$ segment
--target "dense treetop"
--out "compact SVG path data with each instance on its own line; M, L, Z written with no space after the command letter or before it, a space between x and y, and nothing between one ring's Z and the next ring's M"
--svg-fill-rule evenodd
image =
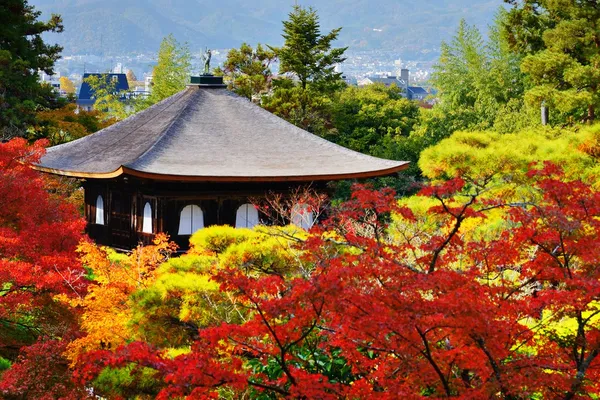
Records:
M40 12L35 10L26 0L7 0L0 3L0 139L8 138L16 136L24 136L24 131L28 124L32 122L34 113L38 104L48 106L53 96L49 87L43 87L38 81L38 70L49 74L53 73L54 62L59 58L62 48L57 45L49 45L43 41L42 34L46 32L62 32L63 28L61 17L54 15L47 22L39 21Z
M598 24L600 10L596 2L575 0L566 1L526 0L522 2L506 1L513 5L505 24L511 46L517 51L525 55L520 68L530 77L533 84L526 94L527 101L538 106L543 102L568 116L581 120L593 121L600 101L598 93L600 81L600 72L598 62L600 58L600 28Z

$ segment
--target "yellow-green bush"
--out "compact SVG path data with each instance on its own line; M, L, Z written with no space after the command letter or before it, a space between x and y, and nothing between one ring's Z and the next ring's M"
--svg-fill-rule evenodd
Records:
M574 131L563 129L541 128L531 129L509 134L501 134L493 132L458 132L422 152L419 165L425 177L435 181L460 176L476 179L495 177L499 183L510 182L520 185L524 180L524 176L531 164L546 161L552 162L563 167L568 177L580 178L597 185L599 173L598 158L600 154L600 124Z
M191 237L190 242L192 247L190 252L178 258L173 258L160 266L156 271L156 279L152 285L136 292L131 299L131 306L133 310L132 324L136 329L140 338L159 346L178 348L184 348L191 343L199 328L217 325L223 322L239 323L247 317L246 307L238 303L228 293L220 291L219 284L213 277L221 270L227 268L237 268L249 274L276 274L282 276L294 276L302 266L299 260L300 253L294 246L295 242L306 236L305 232L295 227L257 227L253 229L237 229L227 226L212 226L198 231Z

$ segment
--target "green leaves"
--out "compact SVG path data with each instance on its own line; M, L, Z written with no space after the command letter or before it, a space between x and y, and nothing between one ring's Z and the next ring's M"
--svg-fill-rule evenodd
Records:
M218 75L224 75L228 81L229 89L242 96L252 99L265 94L270 90L271 86L272 74L270 66L277 58L274 51L266 49L260 44L254 49L246 43L243 43L239 49L231 49L228 54L227 58L222 67L217 68L214 72Z
M23 136L26 128L33 122L36 105L49 106L54 96L49 88L44 88L38 81L38 70L51 74L54 63L60 56L61 47L57 45L47 45L42 39L42 34L46 32L61 32L63 27L59 16L53 15L48 22L37 21L41 13L28 4L27 0L7 0L0 2L0 138L9 138L17 135Z
M519 68L520 56L511 52L506 40L506 35L502 25L507 17L505 11L499 11L495 24L491 27L489 40L486 44L477 28L469 26L463 19L451 43L442 43L440 61L434 68L432 83L439 91L440 104L436 107L444 114L461 113L462 129L485 129L494 127L496 118L504 112L504 107L513 99L523 99L523 75Z
M284 85L279 85L280 82L275 82L276 87L271 95L262 97L262 107L293 124L312 133L322 136L326 135L330 119L330 115L332 103L332 99L322 93L309 88L305 90L298 86L293 86L290 80L282 79Z
M284 28L283 36L285 40L284 46L278 48L268 47L273 51L280 61L279 75L287 74L290 79L283 78L273 81L273 91L261 99L263 107L273 113L304 129L321 136L325 135L330 126L330 105L335 92L344 87L345 83L341 79L341 73L335 72L335 66L346 59L342 56L347 48L332 48L332 43L336 40L341 28L333 30L326 35L321 34L318 16L312 8L307 9L296 5L289 15L289 20L283 22Z
M306 89L309 83L323 91L331 90L339 86L341 74L334 71L335 65L344 61L343 54L347 48L332 48L332 44L337 38L341 28L334 29L326 35L321 35L319 20L315 10L311 8L306 9L300 6L294 6L293 10L289 15L289 20L283 22L284 28L283 38L286 40L282 48L272 48L280 59L280 74L290 73L297 78L302 89Z
M599 32L596 23L600 17L600 10L595 2L580 1L527 0L521 3L514 3L505 25L513 49L525 55L521 69L530 76L533 86L526 92L526 99L529 104L537 107L543 102L560 112L558 122L592 122L595 118L595 110L600 104L600 97L597 92L600 84L600 45Z
M153 72L153 83L151 95L141 104L148 106L156 103L184 89L190 78L191 68L191 54L186 44L180 45L171 33L169 36L165 37L161 43L158 54L158 61Z
M377 84L361 88L349 87L341 93L333 108L333 123L337 130L333 140L344 146L363 153L385 152L385 150L395 138L408 136L417 122L419 114L419 108L415 103L403 98L400 89L394 86L390 88Z
M99 74L97 75L89 75L84 81L90 86L93 97L95 100L94 109L101 112L105 115L105 120L120 120L126 118L129 114L124 98L126 92L117 90L116 81L113 81L110 74Z

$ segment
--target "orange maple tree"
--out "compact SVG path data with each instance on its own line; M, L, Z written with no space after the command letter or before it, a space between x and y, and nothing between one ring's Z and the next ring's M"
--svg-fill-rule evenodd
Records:
M158 234L150 246L140 246L128 255L119 255L105 247L100 247L88 241L82 242L78 249L83 263L93 271L93 280L88 287L88 291L85 297L70 300L70 304L80 310L80 327L82 335L70 343L67 348L66 355L74 364L80 355L88 351L107 348L115 348L123 344L135 335L129 324L132 312L129 302L131 294L152 284L155 278L154 272L159 265L167 260L176 249L176 245L168 241L168 237L164 234Z
M37 139L48 139L51 145L55 145L60 144L81 138L106 127L110 125L110 121L104 121L102 113L96 110L88 111L78 108L74 103L69 103L60 108L54 109L48 109L40 111L36 114L36 123L32 128L33 133L32 136Z

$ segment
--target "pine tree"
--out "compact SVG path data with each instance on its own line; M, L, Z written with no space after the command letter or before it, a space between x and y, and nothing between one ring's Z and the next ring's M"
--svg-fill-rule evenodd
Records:
M42 71L52 75L54 63L58 58L62 48L57 45L47 45L42 38L42 34L46 32L62 32L63 28L61 17L53 14L48 22L37 21L41 13L28 4L27 0L1 0L0 5L0 137L5 138L17 135L23 135L25 130L33 121L37 104L47 105L53 97L51 88L42 86L38 81L38 71Z
M279 73L291 75L297 80L297 84L288 79L278 79L273 82L274 89L272 95L263 97L262 102L263 107L281 117L298 126L311 132L322 136L326 135L330 121L331 95L345 86L340 73L335 71L335 66L345 60L343 54L347 48L332 48L332 44L337 38L341 28L335 29L325 35L321 34L318 15L313 8L304 8L300 6L294 6L293 10L289 15L289 20L283 22L283 36L285 42L282 48L276 48L270 47L276 54L280 62Z
M283 22L284 28L283 38L285 42L283 47L274 49L280 61L280 73L291 73L298 79L302 89L306 90L309 83L322 89L338 85L342 74L335 72L335 65L345 61L343 55L347 48L332 48L332 44L338 37L341 28L335 29L325 35L321 35L318 15L314 9L310 7L308 9L295 5L289 16L289 20Z
M513 5L506 23L512 47L526 55L521 65L522 71L528 74L534 86L526 94L526 101L537 106L543 103L560 112L564 117L591 122L596 118L596 110L600 105L600 29L598 23L600 19L600 8L596 1L578 0L563 1L541 0L504 0Z
M215 73L219 75L224 75L230 89L240 95L250 99L257 98L262 94L266 93L271 89L272 74L270 66L277 58L273 51L265 48L259 44L254 49L246 43L243 43L239 49L231 49L228 54L223 66L215 69Z

